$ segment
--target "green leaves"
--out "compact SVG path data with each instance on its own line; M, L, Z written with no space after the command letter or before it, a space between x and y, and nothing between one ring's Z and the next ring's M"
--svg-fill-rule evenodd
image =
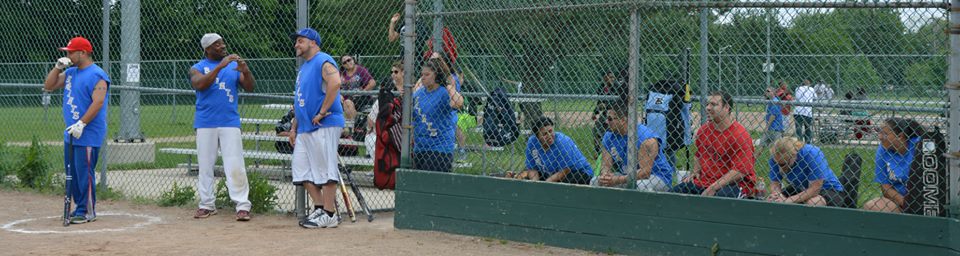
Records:
M182 206L186 205L195 201L195 189L191 186L181 186L176 182L175 182L170 190L163 192L158 200L158 205L165 207L178 206Z

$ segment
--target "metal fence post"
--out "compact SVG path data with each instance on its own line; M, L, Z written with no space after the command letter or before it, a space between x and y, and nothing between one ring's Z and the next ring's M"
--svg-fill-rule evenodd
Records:
M955 85L960 82L960 35L958 35L960 26L960 12L950 9L949 16L949 54L947 78L947 84ZM960 90L953 89L948 92L949 99L948 128L948 142L949 152L956 152L960 151ZM960 160L955 158L951 158L948 165L949 179L948 184L950 193L948 196L949 202L948 206L950 215L955 218L960 217L960 167L958 167ZM951 6L960 6L960 0L951 0Z
M636 171L635 166L637 166L637 143L632 143L638 140L637 135L638 112L637 109L638 83L639 77L638 75L639 67L638 63L639 59L639 17L637 9L632 9L630 17L629 48L628 100L627 105L629 106L628 111L627 140L627 166L632 167L622 171L626 172L628 181L627 188L634 188L636 185Z
M111 0L102 0L102 39L101 43L102 51L102 68L109 77L110 71L110 4ZM103 160L100 166L101 171L99 184L106 186L107 184L107 167L109 162L108 151L108 143L103 143L101 149L100 154ZM105 140L109 141L109 138L105 137Z
M708 40L709 38L708 27L709 22L708 17L709 8L702 8L700 16L700 79L699 83L701 94L700 100L701 104L700 113L700 123L702 124L706 122L706 116L705 107L707 103L707 95L709 94L708 63L708 46L709 48Z
M305 208L306 204L306 192L303 186L295 186L295 213L297 218L301 219L307 216L306 212L308 208ZM308 7L309 9L308 0L297 0L296 19L296 23L297 29L309 27L308 17ZM297 56L297 66L299 71L299 66L303 64L303 59Z
M141 29L140 25L141 19L140 0L133 0L131 1L124 1L121 7L121 79L117 79L125 86L134 87L140 87L140 77ZM116 139L123 142L131 142L144 139L140 129L140 92L135 90L123 90L121 93L121 114L120 131L119 135Z
M404 83L402 119L401 167L408 168L412 167L411 156L412 128L411 115L413 82L415 82L414 68L415 56L414 42L417 36L415 32L416 10L417 0L407 0L404 11L404 24L407 28L402 36L404 41L403 42L404 54L403 58L404 74Z
M444 44L443 39L443 16L437 15L432 18L434 19L432 37L433 44L433 48L432 48L434 52L444 52L443 48ZM433 2L434 12L440 14L443 10L444 5L442 0L434 0ZM449 58L453 56L449 56Z

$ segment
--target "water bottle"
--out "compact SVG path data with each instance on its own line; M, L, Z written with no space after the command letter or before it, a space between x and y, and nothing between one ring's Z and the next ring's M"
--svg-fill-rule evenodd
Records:
M767 187L763 178L757 178L757 181L755 185L755 190L756 188L757 193L755 197L760 200L765 200L768 194L767 193Z

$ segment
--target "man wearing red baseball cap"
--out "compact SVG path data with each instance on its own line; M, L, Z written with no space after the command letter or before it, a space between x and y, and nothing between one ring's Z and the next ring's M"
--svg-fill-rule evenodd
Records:
M44 90L48 91L63 88L63 112L64 122L68 125L64 133L65 157L65 162L68 178L68 190L76 206L70 221L76 225L96 220L95 207L95 168L97 163L99 150L107 132L107 110L108 106L110 78L92 59L93 48L88 40L79 36L70 40L68 45L59 49L67 52L66 57L59 58L44 80Z

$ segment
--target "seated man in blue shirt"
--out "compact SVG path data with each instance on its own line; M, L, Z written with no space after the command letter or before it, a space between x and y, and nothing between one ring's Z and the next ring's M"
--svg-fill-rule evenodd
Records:
M838 179L828 165L825 155L818 147L803 142L794 137L785 137L776 141L771 149L771 157L769 161L770 171L769 175L771 180L769 201L824 206L841 206L843 202L842 192L843 188Z
M560 182L574 184L587 184L591 179L593 172L592 168L578 147L571 138L560 132L555 132L552 120L544 116L535 121L532 130L535 135L528 138L526 152L526 170L514 176L508 173L508 177L533 180L545 180L549 182Z
M629 167L627 162L628 142L627 134L628 128L626 103L621 102L613 104L608 111L607 117L609 130L605 133L602 139L602 164L600 173L597 179L591 184L612 187L631 187L628 172L636 172L636 189L644 191L668 191L671 187L674 168L667 159L661 146L664 142L653 131L641 124L637 124L637 140L635 144L637 148L637 166Z

